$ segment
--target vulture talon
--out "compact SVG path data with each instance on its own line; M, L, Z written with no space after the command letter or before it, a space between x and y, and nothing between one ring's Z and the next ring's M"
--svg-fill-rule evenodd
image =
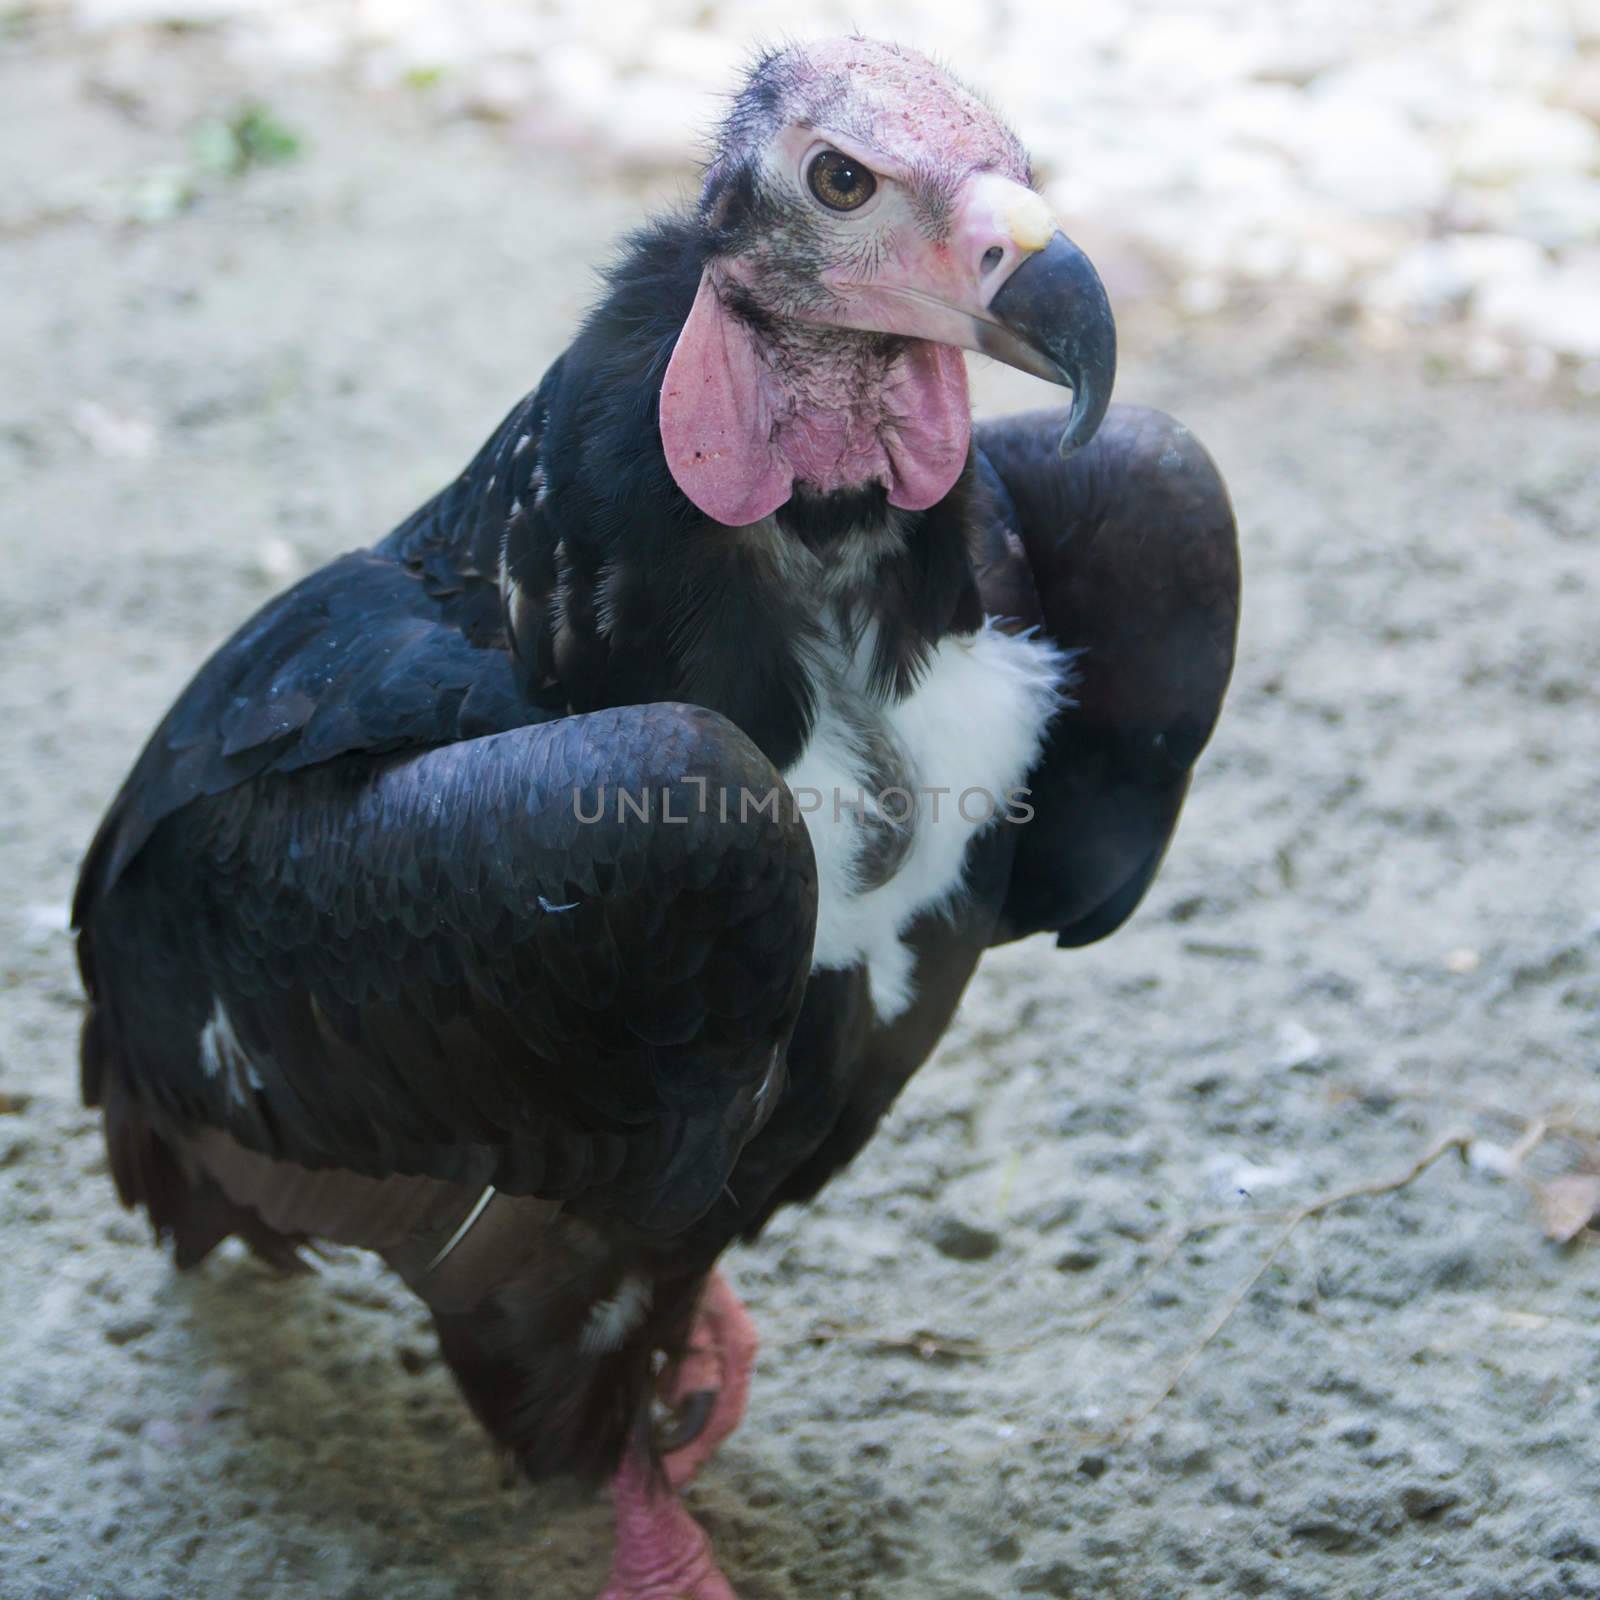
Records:
M684 1396L670 1414L657 1423L654 1436L657 1451L664 1456L680 1451L700 1437L714 1413L719 1391L715 1389L696 1389Z
M659 1398L687 1423L671 1447L664 1447L663 1465L670 1482L679 1489L692 1480L739 1424L745 1412L759 1339L748 1312L721 1274L713 1272L705 1284L688 1348L682 1359L663 1374L657 1389ZM702 1401L708 1402L703 1416L699 1409ZM673 1420L665 1428L673 1431Z

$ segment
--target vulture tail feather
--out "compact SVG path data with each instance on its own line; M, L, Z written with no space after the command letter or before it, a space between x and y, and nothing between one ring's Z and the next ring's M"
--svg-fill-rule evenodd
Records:
M158 1242L171 1243L175 1262L180 1271L196 1267L220 1242L237 1235L257 1257L283 1273L297 1273L311 1270L299 1249L308 1242L304 1234L284 1234L272 1228L251 1208L234 1203L212 1178L180 1153L179 1148L152 1125L138 1101L128 1092L114 1066L98 1049L104 1035L92 1010L84 1031L84 1076L86 1096L91 1086L103 1107L107 1157L118 1194L126 1209L144 1208Z

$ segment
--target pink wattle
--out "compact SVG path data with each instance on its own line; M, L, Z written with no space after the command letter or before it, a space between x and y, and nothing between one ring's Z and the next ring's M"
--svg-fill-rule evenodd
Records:
M885 402L894 421L885 438L891 464L888 499L893 506L917 511L935 505L947 495L965 467L970 445L971 411L965 359L960 349L918 340L911 342L893 370Z
M890 367L876 417L817 405L789 393L765 359L746 322L725 310L708 267L668 367L660 397L660 433L670 471L681 489L705 514L726 525L743 526L762 520L789 499L796 479L820 491L885 483L890 503L906 510L926 509L944 498L963 470L969 447L971 421L965 362L959 350L913 339Z

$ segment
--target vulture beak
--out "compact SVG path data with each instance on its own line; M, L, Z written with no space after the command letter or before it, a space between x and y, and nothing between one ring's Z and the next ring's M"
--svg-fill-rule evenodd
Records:
M1088 258L1060 230L1042 198L1029 187L994 173L977 173L963 183L945 239L935 245L920 239L878 266L867 280L838 278L828 284L839 300L826 321L910 336L979 352L1073 390L1073 401L1060 449L1063 457L1091 440L1109 405L1116 364L1115 327L1106 291Z
M977 348L1006 363L1073 389L1073 400L1067 424L1059 444L1059 454L1065 457L1092 439L1107 412L1117 363L1115 326L1105 289L1087 256L1057 229L1043 249L1026 257L988 301L991 320L976 319Z

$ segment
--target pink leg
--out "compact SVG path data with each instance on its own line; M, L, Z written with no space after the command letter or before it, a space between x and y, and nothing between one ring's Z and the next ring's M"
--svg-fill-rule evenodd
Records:
M678 1500L676 1491L662 1486L641 1454L631 1450L611 1483L617 1529L611 1576L599 1600L736 1600L735 1594L713 1561L708 1538Z
M745 1308L720 1273L713 1273L707 1283L685 1357L664 1375L659 1392L662 1402L675 1409L697 1392L714 1393L710 1414L696 1437L664 1458L663 1465L674 1488L681 1488L692 1479L739 1424L746 1409L758 1342L757 1332Z

